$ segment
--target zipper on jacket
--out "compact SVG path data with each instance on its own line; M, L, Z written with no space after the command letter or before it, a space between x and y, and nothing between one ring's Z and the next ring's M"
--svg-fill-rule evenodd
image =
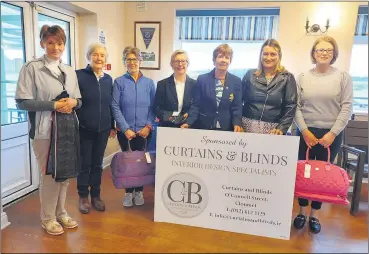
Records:
M260 122L262 119L265 108L266 104L269 94L268 92L264 103L264 104L261 116L259 120Z
M101 90L100 83L98 80L97 84L98 82L99 94L99 101L100 99L99 104L99 129L98 129L100 133L101 123L101 112L102 114L101 109L101 103L102 105L101 96Z
M136 131L137 115L137 89L138 79L137 82L135 81L134 80L135 86L136 97L135 102L135 114L134 127L134 131Z

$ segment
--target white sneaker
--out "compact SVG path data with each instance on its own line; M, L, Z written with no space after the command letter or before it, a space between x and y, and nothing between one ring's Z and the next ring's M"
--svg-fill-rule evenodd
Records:
M142 191L137 191L139 192L135 192L134 195L134 199L135 205L139 206L144 204L144 200L143 193Z
M126 207L131 207L133 204L132 199L133 201L133 193L127 193L126 192L125 197L123 201L123 206Z

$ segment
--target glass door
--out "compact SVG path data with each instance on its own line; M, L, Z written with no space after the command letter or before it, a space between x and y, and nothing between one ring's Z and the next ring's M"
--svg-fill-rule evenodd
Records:
M38 188L39 182L39 174L37 165L33 151L30 146L28 116L27 112L23 111L17 109L14 97L19 74L20 70L25 62L42 56L44 52L40 46L40 40L39 35L40 29L44 24L53 25L58 24L64 29L67 39L66 49L63 55L63 62L74 67L75 66L74 27L74 17L66 14L62 14L59 9L47 3L39 3L40 5L27 2L1 2L1 118L1 182L2 204L5 205L24 195Z
M30 148L28 133L28 119L27 112L23 111L17 109L14 97L20 69L25 62L32 59L33 51L34 53L32 41L25 38L33 38L31 26L32 18L29 4L25 3L9 3L1 2L1 103L1 179L2 203L5 204L10 200L14 199L14 193L22 193L22 190L32 186L33 180L31 171ZM38 180L35 179L34 183L38 185Z

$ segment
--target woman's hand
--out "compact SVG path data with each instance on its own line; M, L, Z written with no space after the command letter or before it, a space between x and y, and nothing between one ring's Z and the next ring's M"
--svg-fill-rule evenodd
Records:
M57 102L64 102L66 103L63 107L57 108L57 111L63 113L70 113L74 110L73 109L77 104L78 103L76 99L68 98L65 98L61 99Z
M315 137L313 133L312 133L307 129L305 129L302 133L304 140L307 145L310 149L317 144L319 140Z
M55 110L61 113L72 113L66 110L63 109L67 106L67 102L63 99L60 100L55 102Z
M325 134L322 138L318 140L319 144L320 144L326 148L330 146L334 141L336 137L336 136L333 132L329 132Z
M140 130L137 134L142 137L144 138L148 138L147 137L150 133L151 129L146 126Z
M116 134L117 131L115 129L111 129L109 137L111 139L115 138Z
M234 132L242 132L242 128L240 126L236 125L234 127Z
M124 134L125 134L126 138L129 140L131 140L136 137L136 133L129 129L127 130L126 130Z
M186 122L184 125L183 123L180 127L181 129L185 129L189 128L189 126Z
M279 129L272 129L270 132L271 135L283 135L283 132Z

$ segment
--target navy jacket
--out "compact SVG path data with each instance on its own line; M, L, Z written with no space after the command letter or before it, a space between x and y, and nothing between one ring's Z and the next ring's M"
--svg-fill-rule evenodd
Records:
M173 74L171 76L158 82L155 97L154 107L157 118L160 120L159 125L166 127L172 127L173 125L168 119L172 116L173 112L178 111L178 98L176 90L176 86ZM187 75L186 80L184 93L183 100L183 104L182 109L180 113L183 114L188 113L192 102L192 95L193 89L196 85L196 81L188 76Z
M112 116L111 107L113 86L113 82L111 76L105 73L103 77L98 81L94 73L89 65L85 69L81 69L76 71L78 81L83 103L81 108L76 111L79 121L80 126L84 128L92 131L99 132L104 131L110 129L114 129L114 120Z
M224 88L222 98L218 108L216 100L215 85L216 87L215 68L211 72L199 76L193 92L193 103L190 109L187 121L191 128L208 129L215 129L216 119L217 115L222 130L228 131L232 131L235 125L241 126L242 110L242 87L240 78L230 73L227 73L224 84Z

